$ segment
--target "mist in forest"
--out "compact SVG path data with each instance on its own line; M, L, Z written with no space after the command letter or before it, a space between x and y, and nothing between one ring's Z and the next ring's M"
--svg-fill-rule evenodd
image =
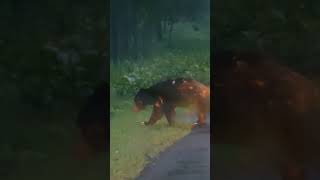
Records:
M153 53L151 51L156 51L159 47L174 48L173 40L175 38L175 32L181 33L181 29L192 28L193 32L189 33L189 37L195 32L207 30L208 39L209 39L210 13L210 0L204 0L196 1L188 0L184 1L178 0L153 1L139 0L134 1L126 0L111 0L110 5L110 56L112 61L116 62L124 58L129 58L134 60L140 58L145 57ZM183 24L183 27L179 29L179 25Z

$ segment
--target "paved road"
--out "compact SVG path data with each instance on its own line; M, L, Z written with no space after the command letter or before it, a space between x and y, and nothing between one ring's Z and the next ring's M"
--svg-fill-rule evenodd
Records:
M210 127L208 124L206 127L200 128L196 128L188 135L181 139L174 145L170 147L164 152L159 155L153 162L142 171L141 176L135 180L198 180L210 180Z

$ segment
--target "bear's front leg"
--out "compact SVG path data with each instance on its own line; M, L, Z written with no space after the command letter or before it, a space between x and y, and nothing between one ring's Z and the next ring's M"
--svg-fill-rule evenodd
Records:
M144 122L145 125L152 125L156 123L156 122L162 118L164 113L163 114L163 109L161 104L157 103L153 106L153 111L150 118L148 122Z

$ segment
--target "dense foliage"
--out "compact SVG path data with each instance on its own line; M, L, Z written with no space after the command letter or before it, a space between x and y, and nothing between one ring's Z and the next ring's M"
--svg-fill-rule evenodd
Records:
M317 72L320 67L319 55L320 41L320 36L319 32L320 28L320 15L319 11L320 7L319 1L314 0L306 1L278 1L274 0L266 1L244 0L245 1L227 0L225 1L214 1L213 8L213 28L215 44L221 48L238 49L248 49L270 53L281 57L283 62L291 66L300 71L308 72L312 71Z
M141 63L133 63L129 61L124 62L121 66L114 69L114 76L110 77L112 78L111 82L113 90L122 95L132 95L137 92L138 89L150 87L153 84L162 80L170 79L180 77L188 77L196 79L204 83L209 84L210 82L209 75L210 77L210 68L209 53L198 53L196 52L187 54L182 52L171 52L158 57L153 58L145 62Z
M88 94L90 89L95 83L101 79L101 73L102 63L106 64L107 54L106 7L106 1L77 1L71 0L63 1L59 0L55 1L44 1L34 0L30 1L12 0L5 0L0 2L0 23L1 27L0 40L0 54L1 64L0 68L1 80L1 93L4 97L3 101L14 102L20 104L28 104L37 107L47 107L55 101L59 99L68 101L75 97ZM107 69L105 64L104 68Z
M79 96L84 96L89 94L92 87L101 79L100 68L106 68L106 56L107 52L106 1L62 0L49 0L45 1L37 0L24 1L20 0L0 0L0 88L0 112L1 116L0 143L0 175L1 179L95 179L105 176L105 166L91 163L93 169L87 170L84 174L71 155L72 146L78 138L74 123L81 104ZM97 169L104 174L98 173ZM102 159L104 165L106 160Z

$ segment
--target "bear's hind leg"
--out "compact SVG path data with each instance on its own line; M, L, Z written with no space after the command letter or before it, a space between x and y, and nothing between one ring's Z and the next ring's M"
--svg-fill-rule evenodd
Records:
M200 125L202 125L206 124L205 119L206 121L206 114L203 112L199 112L198 115L198 119L197 123Z
M164 105L164 113L168 122L170 126L174 125L175 121L176 114L175 107L176 106L170 105Z
M207 108L205 103L199 103L197 106L198 116L198 120L196 124L199 125L204 125L207 123L205 122L206 118Z

